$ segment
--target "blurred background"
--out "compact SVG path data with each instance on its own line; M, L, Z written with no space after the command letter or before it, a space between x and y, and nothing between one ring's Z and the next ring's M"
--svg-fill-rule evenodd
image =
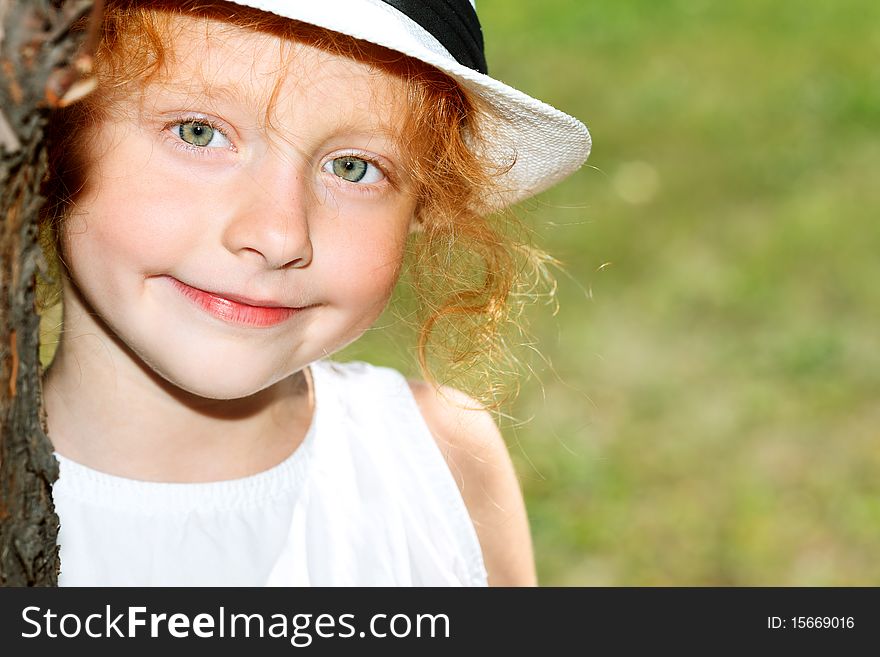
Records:
M522 209L540 231L541 241L565 266L559 278L559 312L538 304L530 313L533 334L547 362L538 361L510 413L523 423L501 422L527 500L541 585L876 585L880 580L880 192L880 4L866 0L805 3L786 0L741 0L737 2L626 0L478 0L491 74L586 121L594 137L594 151L585 169ZM395 362L396 353L369 339L353 348L352 357Z
M531 357L533 372L501 425L525 493L541 585L877 585L880 581L880 287L880 3L864 0L804 3L791 0L666 0L478 0L491 74L586 121L594 137L594 151L585 169L519 210L537 229L540 243L564 264L557 274L559 311L538 303L528 316L542 358ZM373 330L337 359L365 359L413 373L412 350ZM379 328L394 325L390 315L379 321Z

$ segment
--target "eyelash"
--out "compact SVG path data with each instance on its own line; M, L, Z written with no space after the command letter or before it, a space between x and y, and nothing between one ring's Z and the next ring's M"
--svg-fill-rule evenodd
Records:
M337 184L344 185L349 188L353 188L355 192L365 194L375 194L381 192L383 186L387 184L396 189L396 184L387 167L374 156L361 151L353 150L334 154L330 157L326 158L322 160L319 168L321 172L331 176ZM331 173L324 171L324 167L330 162L334 160L347 157L360 159L377 168L383 174L383 180L375 183L363 183L347 181L343 178Z
M223 152L236 150L234 142L230 137L227 130L221 125L213 119L203 116L182 116L165 124L162 130L172 135L174 147L191 154L204 157L216 156ZM188 143L178 136L171 133L170 129L175 126L194 122L203 124L221 133L229 142L231 146L228 148L210 148L203 146L197 146Z

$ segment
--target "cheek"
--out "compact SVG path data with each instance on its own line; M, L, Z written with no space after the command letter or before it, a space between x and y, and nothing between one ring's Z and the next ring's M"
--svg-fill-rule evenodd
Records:
M344 286L338 286L341 298L353 305L362 305L365 314L378 315L388 300L399 275L402 255L402 250L388 248L384 245L380 246L373 244L361 244L355 249L337 249L329 264L336 277L346 282Z
M337 278L346 283L337 287L346 297L376 300L384 305L390 295L400 274L408 233L410 214L407 206L383 213L361 214L351 230L335 230L326 240L322 238L319 255L327 272L333 272Z
M135 273L144 274L171 264L175 261L175 244L180 244L181 240L176 240L160 226L134 213L128 213L102 203L68 219L65 223L63 233L63 253L74 273L81 272L84 266L91 270L106 270L121 266Z
M147 172L139 178L133 176L97 177L91 192L77 204L77 211L66 219L62 227L62 243L65 256L73 268L79 262L89 262L91 266L123 261L147 274L155 268L163 269L177 262L192 244L193 236L189 234L197 228L191 217L182 216L180 208L188 206L176 198L179 193L157 178Z
M166 265L176 260L198 234L199 228L191 216L195 191L169 172L153 142L148 136L132 131L126 123L118 125L109 123L95 130L88 176L88 187L77 201L74 211L62 227L62 244L69 264L87 258L95 260L89 266L101 267L101 260L123 259L134 265ZM204 198L212 198L211 193L204 193Z

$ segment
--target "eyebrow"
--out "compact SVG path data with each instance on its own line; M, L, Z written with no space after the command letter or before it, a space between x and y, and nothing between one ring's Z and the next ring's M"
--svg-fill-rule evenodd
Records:
M229 102L247 107L254 110L262 110L266 105L263 98L256 100L250 94L242 92L241 85L200 83L195 80L189 80L190 84L184 88L178 89L173 87L180 81L172 80L160 84L162 91L175 98L186 99L193 103L197 103L204 99L223 102Z

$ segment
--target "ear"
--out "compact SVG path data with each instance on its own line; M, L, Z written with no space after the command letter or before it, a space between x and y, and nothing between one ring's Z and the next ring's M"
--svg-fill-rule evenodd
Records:
M411 220L409 230L409 234L411 234L424 231L424 226L421 220L418 216L414 214Z

